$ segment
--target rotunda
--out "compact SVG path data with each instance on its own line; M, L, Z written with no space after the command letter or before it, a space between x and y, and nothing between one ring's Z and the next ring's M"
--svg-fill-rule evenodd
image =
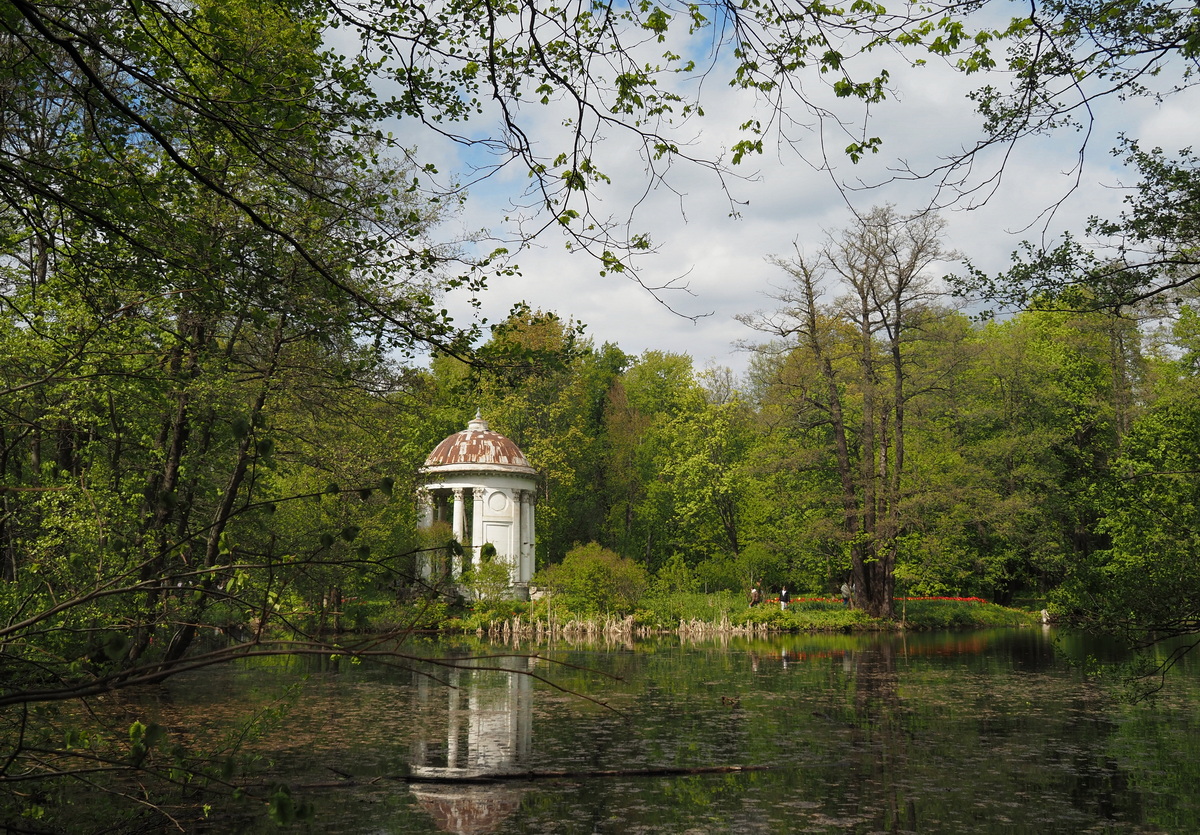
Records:
M538 474L513 440L491 429L478 412L466 429L446 438L430 453L420 471L423 482L419 488L421 527L428 527L439 521L451 524L454 538L464 546L464 559L478 565L481 548L488 543L495 546L497 557L509 565L511 582L517 595L526 596L534 570L535 514ZM456 578L468 565L452 565L451 572ZM430 567L426 562L421 570L426 577L430 576Z

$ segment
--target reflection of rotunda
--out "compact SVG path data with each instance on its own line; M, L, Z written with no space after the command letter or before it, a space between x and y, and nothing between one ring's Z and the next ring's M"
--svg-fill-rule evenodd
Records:
M466 429L446 438L429 455L420 471L425 481L419 489L422 528L441 521L451 524L455 539L464 545L472 564L478 564L481 547L488 542L495 547L498 558L509 565L511 581L519 595L525 596L534 570L534 515L537 486L537 474L516 444L505 436L490 429L478 413ZM451 569L456 577L465 566L456 566Z
M496 831L519 807L524 789L509 783L473 785L469 781L483 777L510 774L528 770L532 751L533 657L514 656L477 662L464 661L451 666L440 683L424 675L417 679L415 715L421 717L411 748L410 789L422 808L432 816L440 830L457 835L482 835ZM486 664L484 668L470 669L474 663Z

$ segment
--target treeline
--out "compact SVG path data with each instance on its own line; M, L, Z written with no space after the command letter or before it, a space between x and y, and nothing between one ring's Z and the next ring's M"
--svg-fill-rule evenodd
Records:
M1021 312L1003 319L967 316L929 269L947 256L936 217L907 218L884 206L803 256L775 260L782 272L776 309L743 317L767 337L743 347L755 353L744 381L722 368L696 369L688 356L651 351L635 357L582 339L577 325L522 309L495 331L480 355L512 363L498 373L442 358L430 368L431 393L452 418L441 426L448 434L477 408L519 444L546 479L539 505L538 566L551 566L577 545L594 542L687 590L749 589L753 582L817 594L834 593L845 579L855 580L864 609L887 616L894 596L955 594L1007 604L1018 598L1052 599L1062 612L1115 622L1115 609L1139 594L1143 610L1167 622L1169 606L1151 602L1160 593L1186 618L1187 555L1194 553L1195 443L1200 416L1195 317L1192 301L1108 307L1084 286L1036 298Z
M152 282L126 307L101 304L62 253L32 281L10 270L14 310L0 341L6 377L1 534L5 598L14 613L56 612L65 657L154 660L151 671L183 658L200 629L349 628L397 616L395 607L439 591L417 582L420 553L445 547L446 531L419 532L414 508L417 468L440 439L463 428L476 409L520 446L544 477L538 508L537 568L548 570L578 546L597 544L681 592L789 588L795 593L832 594L847 580L867 613L889 618L896 595L973 595L1001 604L1032 597L1111 625L1131 597L1166 624L1169 604L1188 612L1186 561L1194 551L1195 430L1199 427L1196 316L1188 298L1170 306L1104 306L1084 287L1043 296L1010 318L981 320L965 314L931 271L947 258L936 216L909 218L883 206L802 256L775 259L781 278L775 309L746 314L750 370L741 380L724 367L697 369L688 356L651 351L636 357L586 337L582 324L520 305L473 352L441 351L427 366L401 364L357 328L350 309L313 299L313 310L283 309L266 278L283 268L299 283L305 271L285 260L224 275L207 297L200 281L180 291ZM437 623L436 605L420 622Z

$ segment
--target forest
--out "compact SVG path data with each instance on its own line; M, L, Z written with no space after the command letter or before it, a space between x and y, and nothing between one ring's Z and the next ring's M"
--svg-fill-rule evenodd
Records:
M1200 170L1195 157L1127 144L1121 151L1140 178L1121 217L1100 219L1055 250L1026 249L1002 277L963 268L947 282L931 266L950 260L937 213L880 206L775 263L780 291L767 310L745 310L747 376L653 349L633 357L575 319L520 304L490 329L460 328L440 305L451 287L484 292L489 274L516 269L501 250L485 253L434 234L463 193L430 188L431 167L377 125L398 118L447 135L498 100L506 121L486 138L529 171L538 203L607 278L629 272L646 243L589 214L588 186L609 176L593 162L598 120L636 132L653 159L684 156L663 125L696 105L596 44L627 30L658 44L681 21L692 34L707 26L700 8L631 7L609 16L581 13L569 27L530 8L454 2L438 6L242 2L53 4L14 0L0 8L0 301L0 785L82 774L115 761L137 769L159 738L142 727L118 757L83 728L46 722L38 711L247 656L335 652L324 636L345 617L355 627L440 594L415 582L418 554L446 547L445 532L416 530L415 477L426 453L479 411L542 471L536 564L548 572L579 548L596 548L679 590L746 590L753 581L826 595L852 576L868 615L891 618L895 596L953 594L994 600L1045 599L1061 619L1145 640L1200 631L1200 584L1193 566L1200 535L1200 325L1195 287ZM1138 94L1136 60L1181 60L1180 85L1188 84L1198 45L1196 9L1161 5L1155 31L1103 13L1086 35L1069 24L1082 9L1056 2L1044 12L1063 49L1091 37L1126 50L1081 51L1072 72L1019 25L969 39L953 12L897 24L869 4L793 13L766 5L728 8L735 81L759 94L815 61L828 70L850 59L825 48L830 30L889 37L895 46L957 56L970 73L1003 59L987 45L1006 39L1024 87L1097 73ZM562 155L545 159L521 130L516 102L530 77L544 98L578 100L580 119ZM1056 96L1029 99L991 89L980 101L994 135L1012 139L1063 114ZM868 103L883 93L870 74L836 82L837 96ZM1007 300L1017 312L997 318L969 314L976 300ZM359 52L327 49L332 31L356 33ZM735 157L762 150L753 127ZM37 805L17 788L5 796L27 812ZM203 770L182 751L169 768ZM217 631L233 639L217 647L202 638ZM613 86L588 85L616 67Z

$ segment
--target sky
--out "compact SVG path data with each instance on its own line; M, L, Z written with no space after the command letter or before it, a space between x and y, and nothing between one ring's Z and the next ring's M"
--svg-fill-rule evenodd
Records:
M744 374L750 355L736 344L759 336L733 317L772 307L771 291L785 276L766 256L813 252L827 234L849 226L855 212L890 202L902 213L924 208L933 196L930 180L888 181L902 162L920 170L976 141L980 121L966 95L976 78L965 78L943 66L909 67L893 64L893 98L872 110L869 134L883 137L883 149L854 166L840 151L848 140L828 123L822 125L800 110L791 111L786 141L769 134L762 153L735 167L726 196L716 175L701 167L679 162L671 170L671 186L648 191L645 167L630 139L614 129L606 132L600 163L613 182L592 192L605 214L624 219L632 212L631 228L650 233L656 249L639 266L644 284L686 287L654 293L622 275L599 276L599 263L584 253L567 251L564 237L552 229L516 256L521 275L492 279L476 310L465 294L451 294L444 304L463 325L482 316L494 324L517 302L582 323L597 345L610 341L632 356L651 350L689 354L698 370L714 364ZM1081 234L1088 215L1115 216L1134 177L1110 152L1122 133L1171 152L1189 146L1200 133L1200 98L1192 91L1162 100L1106 101L1095 109L1080 167L1085 133L1070 130L1020 143L999 164L996 156L981 159L980 175L1003 170L995 187L943 209L947 245L987 272L1002 271L1022 240L1053 242L1065 229ZM749 117L768 118L768 111L714 79L705 86L705 117L689 122L681 132L697 156L717 156L735 140L734 126ZM473 186L462 214L452 222L462 230L500 229L527 180L515 169ZM562 117L552 107L523 110L531 134L550 148ZM438 167L444 171L463 171L471 159L445 147ZM808 94L835 107L838 103L809 78ZM961 261L938 266L939 274L962 271ZM842 109L848 119L862 114ZM820 170L826 156L832 170ZM731 215L730 196L739 202Z

